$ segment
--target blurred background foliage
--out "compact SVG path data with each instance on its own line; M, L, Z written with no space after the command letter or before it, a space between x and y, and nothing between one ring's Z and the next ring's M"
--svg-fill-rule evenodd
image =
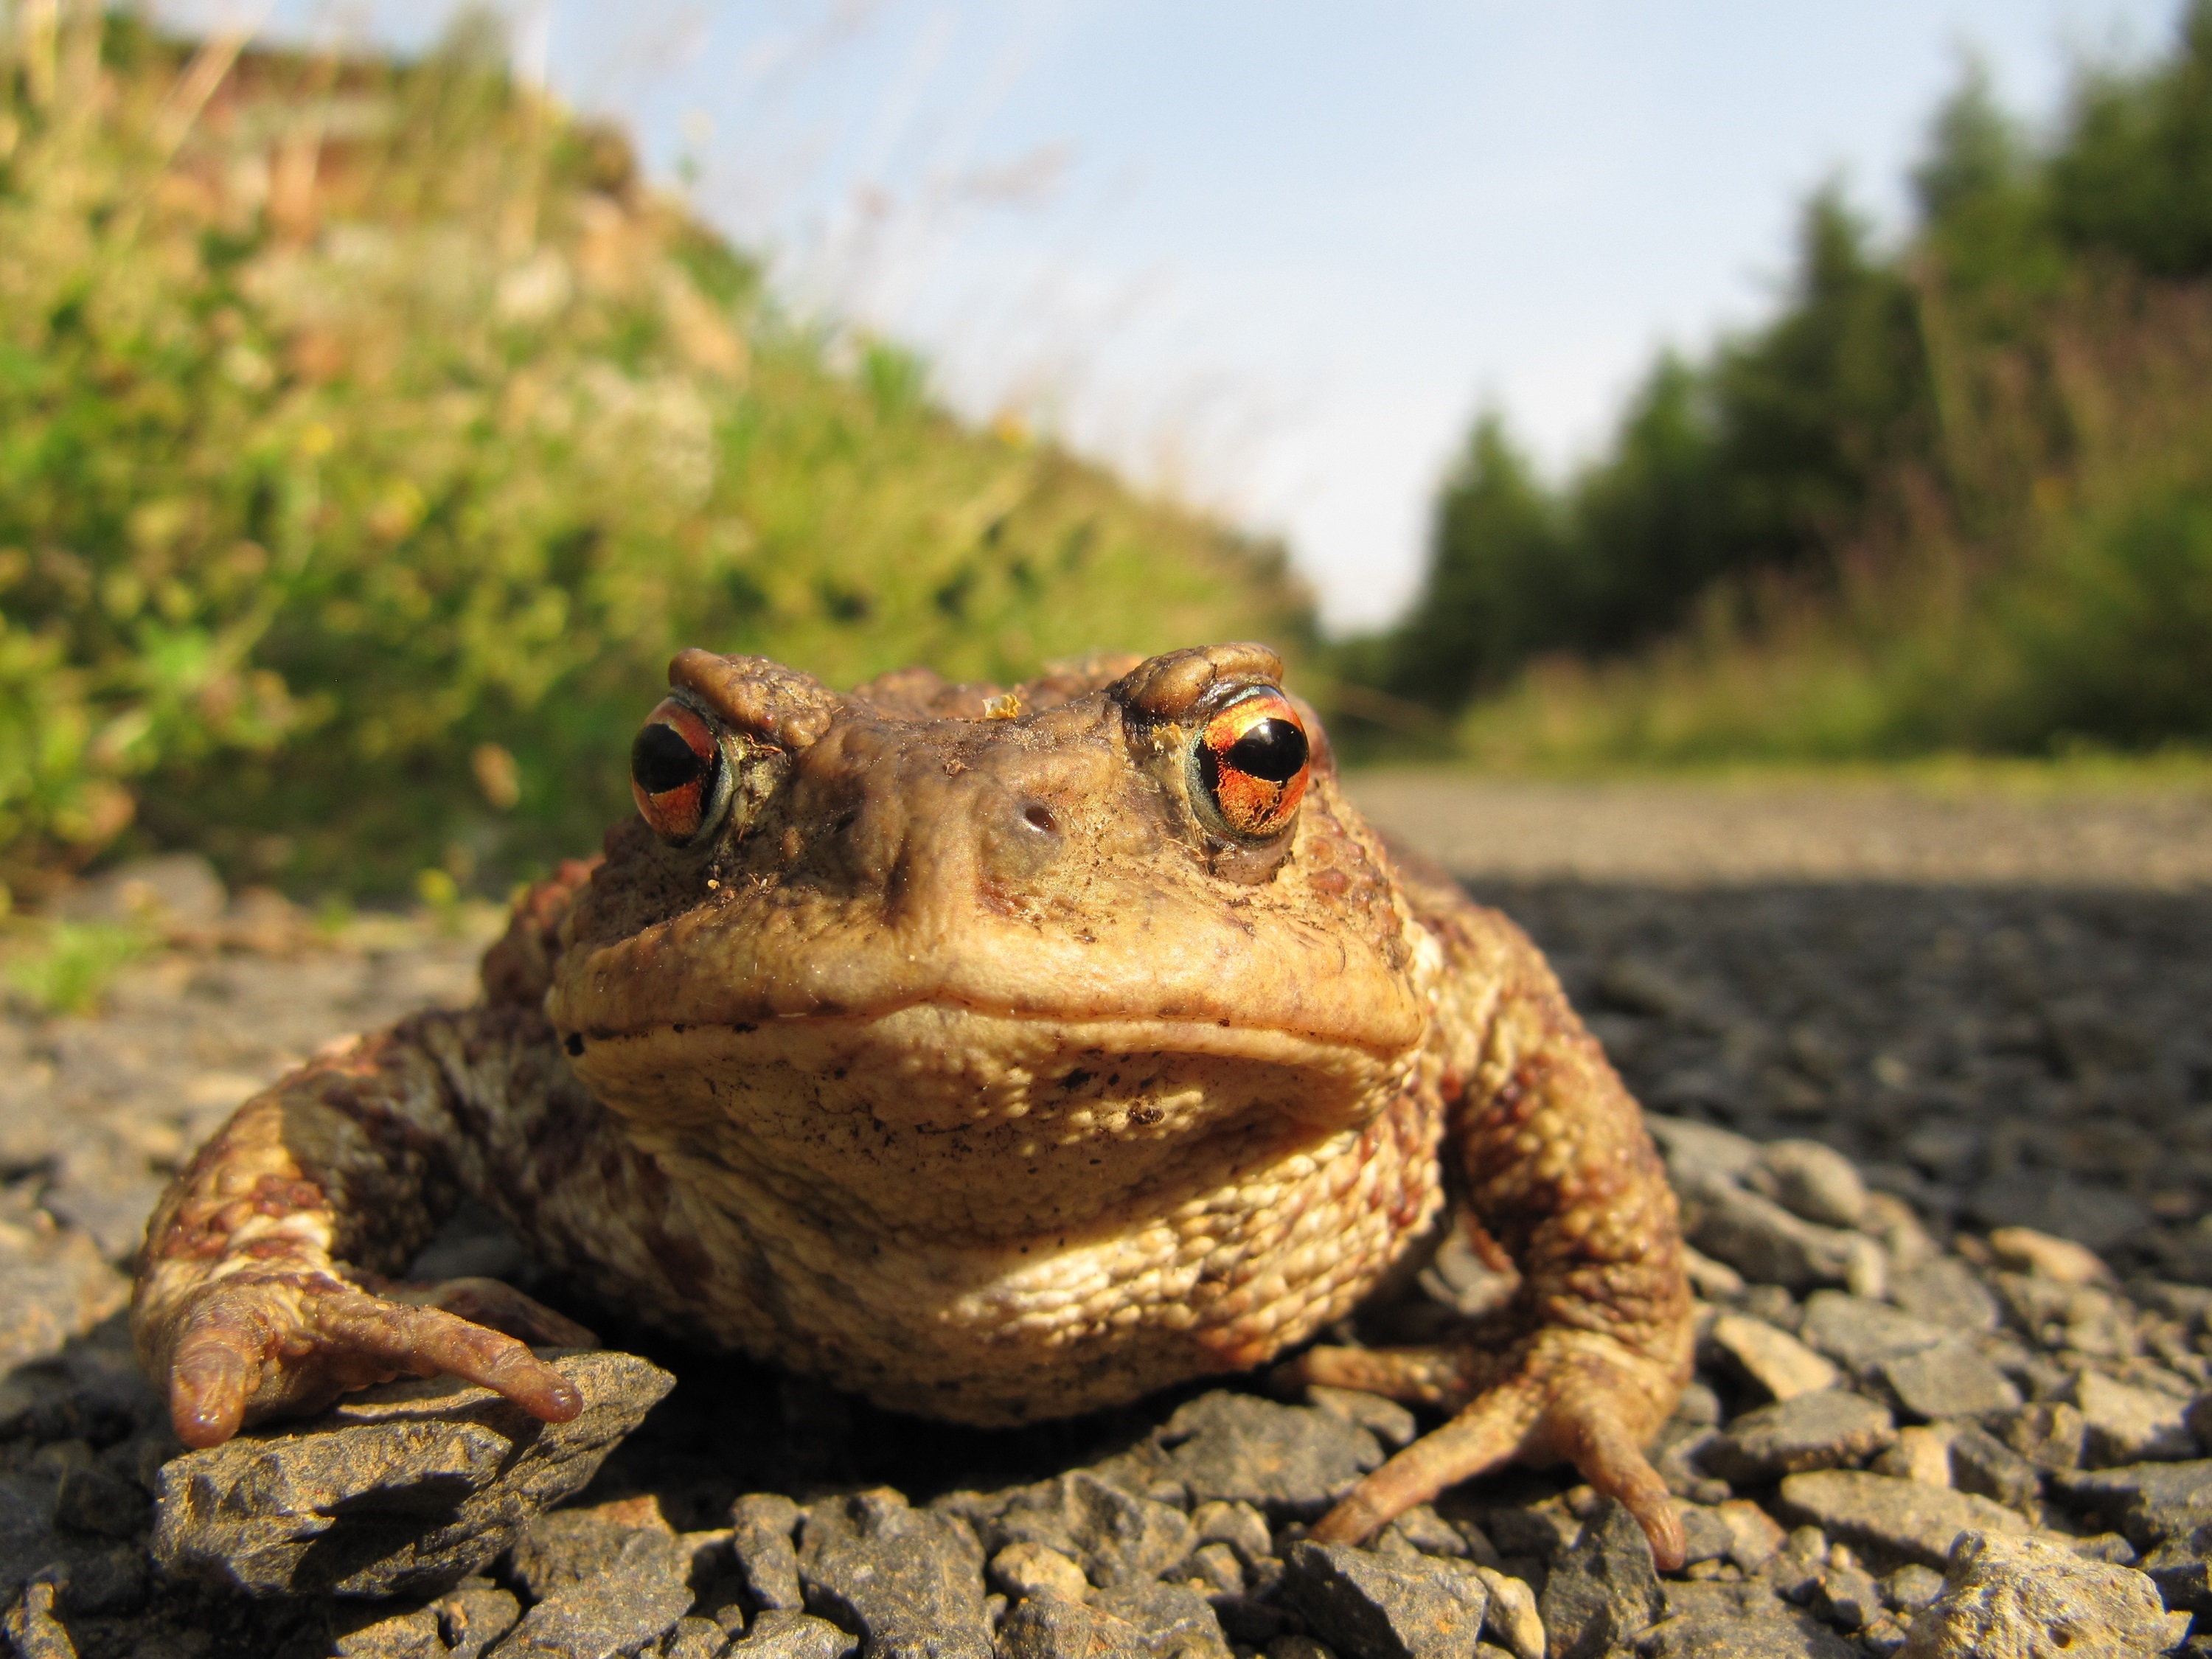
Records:
M2057 129L2037 141L2020 130L1972 70L1936 117L1914 181L1917 219L1900 247L1882 249L1835 186L1804 204L1791 280L1770 319L1692 360L1670 354L1654 365L1605 453L1564 482L1539 477L1498 413L1480 417L1437 501L1425 591L1398 628L1343 647L1344 705L1369 743L1525 764L1884 758L1948 749L2021 753L2212 744L2212 0L2193 0L2165 58L2134 70L2084 67Z
M1540 475L1496 410L1480 416L1437 500L1425 589L1397 628L1325 646L1280 549L1132 490L1011 422L977 431L933 404L926 365L896 346L811 330L780 313L755 264L640 178L626 138L515 86L496 25L465 11L421 62L167 40L131 16L66 0L15 6L0 38L0 881L32 895L100 859L165 847L206 852L229 876L334 895L492 892L592 842L628 802L622 755L673 650L690 642L775 655L841 685L915 660L956 677L1008 679L1086 651L1257 635L1290 649L1355 755L1425 754L1520 766L1881 759L1948 750L2038 754L2212 745L2212 0L2191 0L2169 52L2136 69L2086 66L2052 131L2026 133L1972 71L1931 121L1909 233L1887 246L1832 185L1804 204L1790 281L1764 324L1653 365L1602 454L1564 480Z
M639 179L627 142L514 86L495 27L465 13L425 60L403 64L168 40L131 16L65 3L18 6L0 58L0 878L29 893L99 857L159 846L205 851L232 877L359 895L416 886L422 871L483 891L589 847L629 803L623 756L673 651L687 644L772 654L840 685L916 660L957 678L1007 679L1090 651L1257 635L1311 655L1312 608L1279 550L1131 491L1015 425L968 429L932 404L925 366L887 342L852 348L780 318L750 260Z

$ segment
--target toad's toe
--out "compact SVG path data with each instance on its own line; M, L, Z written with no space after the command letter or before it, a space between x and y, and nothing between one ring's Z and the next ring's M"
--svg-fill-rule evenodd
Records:
M1571 1462L1594 1488L1622 1502L1642 1525L1661 1571L1679 1570L1686 1556L1685 1538L1666 1486L1641 1450L1680 1387L1666 1369L1604 1338L1555 1331L1544 1333L1497 1369L1504 1371L1442 1427L1414 1442L1368 1476L1315 1527L1312 1536L1330 1542L1361 1542L1399 1515L1453 1485L1515 1461L1534 1463ZM1296 1363L1297 1380L1334 1383L1431 1402L1449 1393L1449 1382L1493 1369L1468 1350L1446 1347L1375 1351L1317 1349Z

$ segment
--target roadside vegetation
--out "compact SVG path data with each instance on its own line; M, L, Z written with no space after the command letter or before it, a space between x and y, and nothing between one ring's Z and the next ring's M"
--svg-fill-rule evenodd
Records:
M623 757L673 651L687 644L773 654L840 685L916 660L957 678L1009 678L1089 651L1249 636L1310 647L1310 605L1277 550L1130 490L1012 423L972 430L931 403L925 366L891 343L835 341L780 317L750 261L640 178L622 134L573 118L509 82L496 33L467 16L420 63L301 56L162 39L128 15L20 5L0 31L0 881L28 896L100 859L161 846L206 852L228 876L327 894L495 892L560 856L588 850L629 800Z
M1771 319L1694 358L1669 354L1654 365L1604 455L1564 482L1537 475L1498 412L1480 417L1437 503L1426 587L1400 627L1346 647L1341 663L1372 742L1528 766L1875 761L1949 751L2031 756L2212 746L2212 0L2192 0L2164 58L2137 69L2085 68L2055 131L2027 135L1972 72L1935 117L1914 182L1918 219L1901 246L1881 248L1838 189L1820 190L1803 207L1792 283Z

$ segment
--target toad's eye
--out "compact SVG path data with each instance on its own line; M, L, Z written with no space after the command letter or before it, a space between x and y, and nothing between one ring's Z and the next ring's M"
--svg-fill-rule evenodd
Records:
M1288 700L1278 693L1262 692L1233 702L1213 714L1200 732L1193 756L1204 800L1233 835L1259 841L1275 836L1291 823L1306 788L1310 773L1310 744L1301 719Z
M634 742L630 758L633 795L641 816L663 841L679 845L693 841L711 826L728 800L721 745L708 723L688 704L670 697L654 710Z

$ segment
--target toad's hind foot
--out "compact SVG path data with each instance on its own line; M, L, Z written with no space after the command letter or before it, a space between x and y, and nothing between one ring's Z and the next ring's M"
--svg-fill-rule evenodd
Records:
M1399 1515L1453 1485L1516 1460L1531 1463L1571 1462L1595 1489L1620 1500L1643 1526L1660 1571L1678 1571L1686 1557L1686 1540L1667 1487L1641 1449L1679 1386L1649 1361L1602 1338L1548 1331L1498 1365L1463 1348L1316 1349L1281 1370L1285 1380L1349 1387L1427 1403L1475 1395L1449 1422L1406 1448L1367 1477L1314 1528L1311 1536L1326 1542L1361 1542ZM1485 1371L1498 1378L1478 1392L1468 1386Z
M532 1355L525 1340L588 1346L588 1331L492 1280L461 1280L373 1295L328 1273L277 1272L239 1275L201 1287L178 1312L170 1337L169 1395L174 1430L188 1447L211 1447L262 1418L314 1413L351 1389L402 1376L451 1375L492 1389L545 1421L570 1421L581 1412L582 1398L562 1374Z
M532 1345L569 1348L598 1348L600 1341L592 1331L495 1278L472 1276L423 1283L404 1283L384 1285L380 1294L389 1302L439 1310L474 1325L500 1332Z

